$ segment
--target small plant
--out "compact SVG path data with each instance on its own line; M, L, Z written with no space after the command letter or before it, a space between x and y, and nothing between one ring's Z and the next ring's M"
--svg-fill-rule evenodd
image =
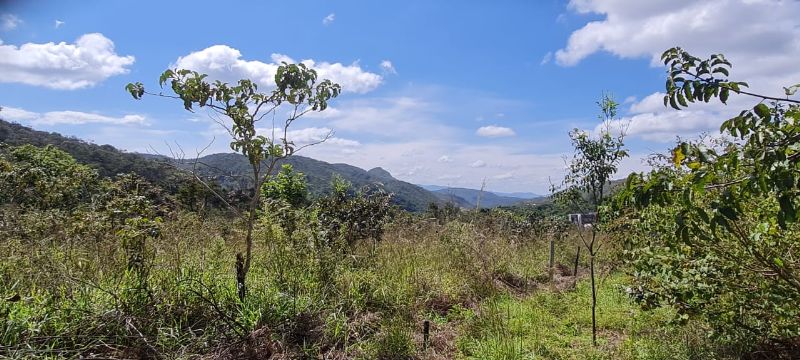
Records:
M409 327L405 322L398 319L396 319L387 323L383 328L377 339L375 346L376 348L375 352L376 358L390 360L400 360L411 359L416 351Z
M583 193L588 197L588 208L596 213L600 213L607 195L607 187L611 178L616 172L620 161L629 154L624 148L624 131L620 130L616 137L611 134L611 122L616 118L618 104L610 95L604 95L598 103L602 113L599 117L605 127L598 136L593 138L587 132L576 129L569 133L575 151L564 182L568 188L558 195L560 201L574 204L583 198ZM592 342L596 347L596 309L597 299L595 279L595 262L597 253L601 247L597 240L598 228L601 222L597 222L590 228L590 234L588 240L584 235L583 228L578 231L579 236L590 257L590 274L592 289Z
M257 84L247 79L241 79L233 86L218 80L211 83L206 80L207 75L185 69L167 70L159 77L159 86L169 84L174 96L148 92L140 82L127 84L126 89L134 99L141 99L145 94L182 100L185 110L192 111L195 106L208 109L218 115L227 117L230 121L229 125L222 124L231 136L230 148L247 157L251 169L253 192L247 207L245 227L245 255L238 286L242 291L242 302L246 293L246 278L252 264L253 231L261 198L262 185L269 179L278 161L291 155L298 150L295 145L288 137L288 131L294 121L311 111L325 111L329 100L338 96L342 88L328 79L317 82L317 72L303 64L288 64L284 62L278 68L274 77L276 87L270 92L259 92ZM266 116L276 116L279 110L288 110L289 114L277 130L278 136L267 137L256 132L257 123ZM228 203L222 196L218 196L224 202Z

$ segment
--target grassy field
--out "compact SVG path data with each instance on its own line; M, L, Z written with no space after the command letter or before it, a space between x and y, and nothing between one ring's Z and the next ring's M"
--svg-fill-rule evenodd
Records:
M600 260L599 295L599 346L591 346L590 293L586 279L569 274L577 242L571 236L557 244L556 261L561 264L551 280L547 270L548 241L541 235L516 231L488 216L442 222L412 217L399 217L378 243L364 242L344 253L316 243L310 229L301 229L290 237L266 217L257 227L255 256L246 301L237 298L233 266L241 238L236 222L220 218L204 219L192 214L178 214L164 221L161 235L144 244L136 254L120 242L120 234L98 229L76 228L90 223L39 213L35 217L10 219L5 224L26 225L3 228L5 238L0 244L0 290L1 300L0 356L15 358L49 357L158 358L227 358L488 359L699 359L721 356L700 324L671 325L667 310L641 311L625 293L627 278L621 269L612 268L611 254ZM431 338L426 350L421 327L427 319L431 324ZM143 267L131 267L131 256L142 256Z

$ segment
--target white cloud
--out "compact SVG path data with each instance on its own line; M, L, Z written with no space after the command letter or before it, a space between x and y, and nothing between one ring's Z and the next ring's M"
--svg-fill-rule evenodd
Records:
M451 158L447 155L441 155L443 156L439 157L437 161L441 163L446 163L453 162L453 159Z
M13 14L4 14L0 16L0 28L5 31L9 31L13 30L17 28L19 24L24 23L20 18Z
M42 44L28 43L19 46L0 44L0 82L20 83L58 89L73 90L92 86L112 76L124 74L129 71L127 67L134 63L134 56L120 56L115 53L113 41L98 33L82 35L73 45L62 42L57 44L51 42Z
M514 136L515 132L510 128L506 127L502 127L494 125L491 125L478 128L476 132L477 135L485 137L503 137Z
M508 173L504 173L493 176L494 179L501 180L512 179L514 176L515 175L511 172L506 172Z
M336 137L332 129L325 127L310 127L306 128L289 130L286 134L287 140L294 143L297 147L312 144L336 145L342 147L357 147L361 145L358 141ZM279 139L283 136L283 128L275 128L274 131L269 128L259 128L255 130L261 135L271 138ZM215 135L224 135L219 133L215 133Z
M115 117L98 114L75 111L54 111L42 113L33 112L18 108L4 106L0 112L0 117L6 120L35 125L72 125L95 124L134 125L147 125L147 120L144 116L136 114L131 114L120 117Z
M55 20L54 25L56 29L57 29L64 25L66 23L63 21L59 20Z
M781 87L800 82L800 67L796 67L796 59L800 58L800 27L796 21L800 16L800 2L763 0L660 0L637 2L618 0L571 0L568 8L578 13L604 15L605 19L590 22L571 34L566 47L556 52L555 59L560 66L573 66L594 53L603 51L625 59L648 58L652 67L663 67L659 57L663 51L674 46L680 46L696 56L703 58L716 53L723 53L732 64L731 79L748 82L753 92L782 96ZM692 136L704 131L717 132L721 122L744 109L752 107L757 99L732 95L726 106L715 100L708 104L693 104L687 109L680 111L664 108L663 93L654 93L637 102L632 99L629 115L614 125L630 122L629 134L653 141L667 142L674 140L675 136Z
M288 56L281 54L272 54L271 58L272 62L268 63L256 60L244 60L239 50L225 45L216 45L178 58L175 65L179 68L191 69L199 72L208 74L210 78L230 82L238 81L239 79L248 78L264 86L274 86L274 76L281 62L295 63L295 60ZM319 62L308 59L300 61L305 65L315 69L320 79L327 79L340 84L344 92L365 93L371 91L381 84L383 79L380 75L362 70L357 62L346 66L340 63Z
M485 162L481 160L477 160L469 165L471 166L469 167L475 168L479 168L484 167L487 165L486 162Z
M674 46L680 46L696 56L702 57L721 52L734 64L732 77L746 79L752 86L759 84L766 86L767 91L780 91L780 85L800 78L800 69L796 65L796 60L800 55L800 29L797 25L797 20L800 15L800 1L750 0L713 0L703 1L681 0L657 0L633 3L622 0L571 0L569 7L580 13L593 13L607 16L604 20L590 22L580 29L572 33L565 48L556 52L556 60L561 65L567 66L574 65L595 52L605 51L622 58L650 58L653 66L661 67L660 56L663 51Z
M323 18L322 23L324 25L328 25L335 21L335 13L332 13Z
M334 134L333 130L329 128L311 127L297 130L290 130L287 134L287 138L299 145L303 145L313 143L317 143L324 140L326 144L329 144L348 147L355 147L360 146L360 142L353 140L340 138L333 136Z
M322 119L329 122L330 126L338 131L346 131L383 139L409 139L418 138L421 132L436 134L443 139L449 136L454 130L437 122L437 107L422 99L415 97L396 96L396 97L361 99L352 100L338 106L334 112L328 114L328 109L320 113L309 113L309 118Z
M458 174L445 174L436 177L437 180L446 181L458 180L462 178L462 175Z
M630 106L629 115L617 120L613 120L610 124L611 129L616 133L624 128L627 135L644 139L650 141L666 143L674 141L676 137L692 137L704 132L717 133L722 121L736 115L740 110L752 105L749 99L742 97L732 98L728 106L716 103L694 103L687 109L679 111L663 105L663 99L664 93L657 92L646 97ZM604 129L604 124L598 124L594 130L595 134Z
M553 57L553 53L551 52L547 52L542 58L540 62L540 65L545 65L551 62L551 61Z
M397 72L391 61L387 60L383 60L380 64L380 66L383 70L385 73L392 74L397 74Z

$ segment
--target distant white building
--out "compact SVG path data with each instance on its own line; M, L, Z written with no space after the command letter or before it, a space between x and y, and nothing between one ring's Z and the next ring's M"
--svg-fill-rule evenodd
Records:
M568 214L568 221L579 226L589 225L594 224L597 220L597 215L596 211L591 213L578 213Z

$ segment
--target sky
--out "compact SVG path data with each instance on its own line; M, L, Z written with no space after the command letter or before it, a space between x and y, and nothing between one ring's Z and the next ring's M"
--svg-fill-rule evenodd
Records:
M343 92L324 112L308 114L294 124L289 138L299 144L313 142L333 130L334 136L325 143L303 149L298 155L369 169L380 166L398 178L412 183L478 188L485 179L487 190L546 193L550 183L564 177L565 157L572 153L568 132L574 128L597 132L599 127L597 100L608 92L621 104L618 123L627 125L626 143L632 156L623 163L617 177L647 169L643 161L649 154L666 152L678 138L718 133L719 125L730 116L756 104L752 98L733 95L726 106L712 102L677 112L662 106L665 71L657 57L668 48L679 45L700 58L722 52L733 64L731 79L748 82L753 90L781 96L781 87L800 83L800 2L771 0L626 0L370 1L341 0L295 1L134 1L32 1L0 1L0 118L133 152L168 154L179 147L190 157L208 146L204 153L229 152L227 133L204 111L186 112L179 102L150 96L136 102L123 90L126 83L139 81L157 92L159 75L168 68L190 68L224 81L251 78L268 91L279 62L304 62L343 87Z

